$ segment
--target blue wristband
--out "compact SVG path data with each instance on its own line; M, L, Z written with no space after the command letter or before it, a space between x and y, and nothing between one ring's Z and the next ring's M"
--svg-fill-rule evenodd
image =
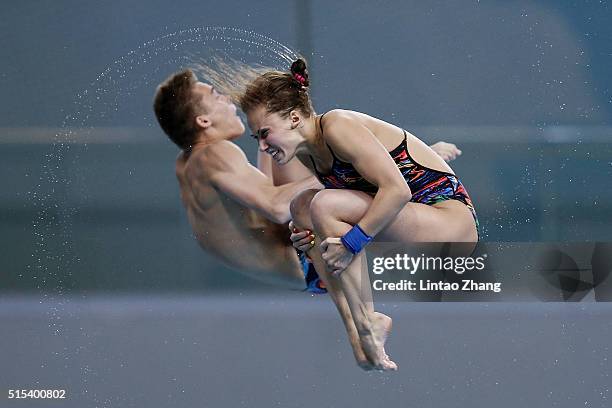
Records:
M342 238L341 236L341 241L343 244L351 253L356 254L360 252L373 238L367 235L361 228L358 224L355 224L352 229L347 232Z

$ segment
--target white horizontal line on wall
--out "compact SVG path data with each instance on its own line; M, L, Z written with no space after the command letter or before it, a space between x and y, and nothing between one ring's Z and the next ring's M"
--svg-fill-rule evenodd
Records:
M612 126L579 126L565 125L541 127L523 126L447 126L413 125L405 129L427 142L431 143L437 140L466 143L501 143L505 144L522 143L612 143ZM80 144L131 144L136 143L159 144L169 142L159 128L151 127L103 127L81 128L25 127L0 127L0 144L50 144L57 143Z

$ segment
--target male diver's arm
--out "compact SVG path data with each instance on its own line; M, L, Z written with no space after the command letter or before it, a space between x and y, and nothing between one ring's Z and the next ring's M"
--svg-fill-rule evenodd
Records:
M367 128L351 118L340 113L326 118L325 139L332 149L341 159L351 163L362 176L371 183L378 186L378 190L365 214L358 224L365 233L372 237L376 235L390 223L410 200L412 196L411 191L396 165L385 148Z
M268 154L258 149L257 154L257 169L261 171L263 174L271 179L273 179L272 161L272 157Z
M318 188L319 184L314 176L303 180L278 186L274 186L271 179L249 163L244 152L235 145L229 142L221 142L207 148L207 149L199 158L198 167L206 168L207 177L213 186L224 193L242 204L260 213L265 217L273 222L281 224L290 221L289 205L294 196L305 189Z

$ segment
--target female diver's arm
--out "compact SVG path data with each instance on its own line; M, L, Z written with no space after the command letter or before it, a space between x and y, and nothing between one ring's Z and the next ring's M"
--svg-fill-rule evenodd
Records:
M369 208L358 224L365 233L372 237L376 235L392 221L411 198L411 191L396 165L389 155L387 151L370 130L351 118L340 113L326 116L325 131L325 140L340 159L351 163L364 178L379 188Z

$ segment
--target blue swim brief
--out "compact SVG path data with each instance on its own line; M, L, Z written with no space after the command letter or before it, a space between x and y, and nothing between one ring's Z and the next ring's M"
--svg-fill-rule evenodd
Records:
M323 294L327 293L327 289L317 273L312 263L308 261L306 255L301 251L297 251L303 271L306 284L304 291L316 294Z

